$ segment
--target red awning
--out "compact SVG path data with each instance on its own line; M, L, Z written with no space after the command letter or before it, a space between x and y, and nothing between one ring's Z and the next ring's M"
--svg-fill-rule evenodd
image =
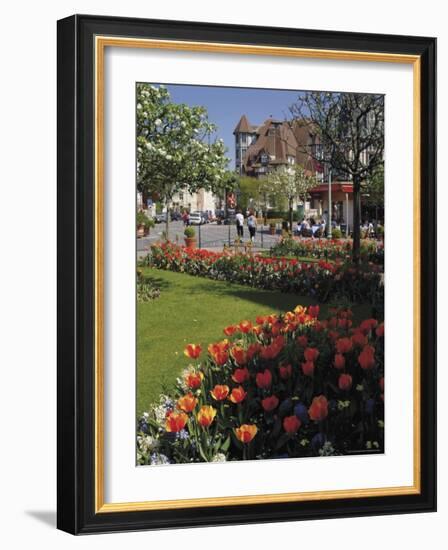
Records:
M333 182L331 186L332 192L336 192L353 193L353 184L349 182L339 182L335 183ZM312 194L317 194L328 193L328 184L321 184L308 191Z

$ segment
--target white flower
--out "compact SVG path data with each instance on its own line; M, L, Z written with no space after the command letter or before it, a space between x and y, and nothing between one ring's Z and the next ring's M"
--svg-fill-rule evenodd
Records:
M167 160L172 160L172 155L167 154L166 157Z
M146 148L149 150L153 150L154 148L154 146L149 142L146 143Z
M146 454L155 450L159 447L159 441L151 436L147 435L145 436L139 436L137 437L137 441L138 449L141 453Z
M142 109L142 107L141 103L138 103L137 105L137 109L140 110Z
M184 129L186 127L186 123L187 122L183 121L182 120L181 125Z
M226 462L226 456L222 453L216 453L218 454L214 455L211 461L211 462L218 463Z
M156 126L160 126L162 123L161 118L160 120L159 118L155 120L155 124Z

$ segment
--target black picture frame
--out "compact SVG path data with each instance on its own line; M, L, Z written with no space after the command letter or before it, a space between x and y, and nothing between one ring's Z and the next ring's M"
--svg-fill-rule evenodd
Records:
M58 416L57 525L59 529L76 534L134 530L256 523L436 511L436 122L436 38L310 30L92 16L75 15L58 22L58 293ZM285 47L417 55L421 61L421 172L420 176L421 256L421 316L420 320L421 398L420 437L421 483L419 494L241 505L95 513L95 462L94 319L95 299L94 292L95 228L94 57L93 52L94 40L97 35Z

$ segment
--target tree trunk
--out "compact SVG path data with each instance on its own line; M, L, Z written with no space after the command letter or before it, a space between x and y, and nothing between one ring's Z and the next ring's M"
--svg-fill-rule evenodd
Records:
M165 235L165 239L168 243L169 239L169 220L170 216L169 209L169 202L167 199L166 204L166 222Z
M353 263L358 264L360 259L360 236L361 232L360 228L361 222L361 198L360 179L358 176L354 176L353 179L353 249L352 253Z
M293 205L292 200L289 200L289 223L290 231L293 232Z

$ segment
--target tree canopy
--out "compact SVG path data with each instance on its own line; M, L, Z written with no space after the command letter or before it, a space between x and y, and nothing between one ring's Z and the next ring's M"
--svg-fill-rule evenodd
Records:
M216 128L208 119L207 111L204 107L172 103L167 87L138 83L137 89L137 186L139 191L149 193L156 197L168 207L176 193L183 190L193 193L201 189L219 193L227 184L226 168L229 160L225 155L226 150L223 141L215 137Z
M354 216L353 241L353 261L358 262L360 249L360 205L361 183L373 174L383 162L384 142L384 96L376 94L337 93L323 92L306 92L298 97L297 102L289 108L293 121L300 120L302 124L307 125L310 133L316 138L313 145L306 152L318 161L326 163L335 175L351 179L353 183Z

